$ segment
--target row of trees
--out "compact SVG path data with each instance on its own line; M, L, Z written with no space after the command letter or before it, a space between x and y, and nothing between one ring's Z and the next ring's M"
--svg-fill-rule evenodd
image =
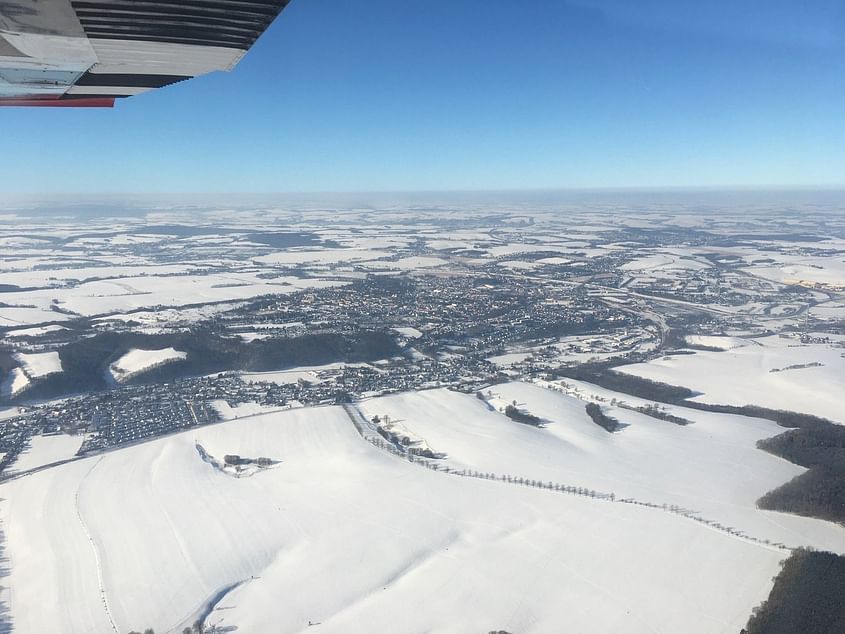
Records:
M613 493L600 492L592 489L521 477L467 469L457 470L451 469L448 465L442 466L430 461L422 460L411 452L403 451L392 444L387 443L380 438L369 438L368 440L377 447L387 450L413 463L434 470L440 470L453 475L497 481L526 486L613 502L636 505L672 513L700 523L738 538L785 550L791 550L785 544L751 536L739 529L702 517L692 510L673 504L648 502L629 498L619 498Z
M671 414L660 407L661 406L657 403L637 407L622 405L619 406L636 411L652 417L679 425L687 425L692 423L692 421L682 417ZM615 404L612 400L611 404Z
M388 451L411 462L433 470L441 470L449 474L503 482L614 502L637 505L669 512L703 524L709 527L726 533L735 537L785 550L792 550L785 544L751 536L739 529L700 516L695 511L672 504L648 502L629 498L617 498L613 492L609 493L599 492L592 489L526 478L520 476L504 475L468 469L456 470L446 465L440 465L432 461L426 460L406 447L385 441L380 437L367 437L356 423L356 430L370 442L377 447ZM591 405L598 408L597 404L591 403L587 405L588 411ZM374 423L378 417L373 418Z

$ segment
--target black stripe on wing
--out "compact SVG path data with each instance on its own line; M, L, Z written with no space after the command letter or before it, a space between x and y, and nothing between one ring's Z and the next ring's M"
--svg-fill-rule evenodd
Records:
M177 43L243 49L249 49L291 0L179 0L165 1L143 0L72 0L72 5L86 33L89 38Z
M100 73L87 72L74 83L78 86L87 86L108 87L113 86L147 88L161 88L190 78L190 76L178 75L134 74Z

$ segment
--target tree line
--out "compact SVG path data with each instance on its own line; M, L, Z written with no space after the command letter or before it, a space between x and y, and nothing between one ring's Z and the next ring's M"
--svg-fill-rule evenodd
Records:
M758 441L757 446L761 449L804 467L809 470L763 496L757 503L761 508L788 512L845 523L845 426L832 424L794 429L774 437Z
M781 563L781 571L774 579L774 585L767 600L755 608L742 634L840 634L845 631L845 557L828 552L821 552L800 548L793 551L792 555Z

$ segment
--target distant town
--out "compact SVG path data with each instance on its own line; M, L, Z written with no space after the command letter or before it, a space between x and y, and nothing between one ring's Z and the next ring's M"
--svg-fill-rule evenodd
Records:
M222 420L213 403L250 403L283 408L342 403L398 392L444 387L470 393L509 380L547 377L564 368L586 363L628 364L702 348L707 336L737 332L752 337L779 334L804 338L842 332L845 316L829 310L845 293L843 278L831 277L821 264L845 253L832 239L845 231L835 217L824 217L824 236L771 219L764 225L720 217L702 224L633 217L598 227L608 218L591 214L572 225L570 239L560 240L554 217L475 215L423 218L418 226L367 229L373 218L343 218L355 227L325 237L308 231L251 232L215 226L129 226L119 231L87 231L69 238L29 237L24 230L5 233L46 254L27 272L19 269L3 274L9 281L31 278L26 285L2 283L0 330L4 331L2 397L10 407L0 424L0 472L6 476L34 434L81 434L79 456ZM181 297L173 306L138 286L157 279L162 286L189 281L220 293L219 302ZM175 356L150 359L138 368L116 369L116 360L134 350L172 350ZM145 262L149 269L119 273L107 263L116 259ZM50 356L55 367L40 370L26 361ZM104 303L98 302L87 288L105 289ZM776 266L795 261L793 275ZM178 251L170 250L168 238L183 243ZM236 262L216 261L242 251ZM113 302L116 312L102 313L102 307ZM24 312L32 323L17 323ZM121 310L123 297L133 300Z

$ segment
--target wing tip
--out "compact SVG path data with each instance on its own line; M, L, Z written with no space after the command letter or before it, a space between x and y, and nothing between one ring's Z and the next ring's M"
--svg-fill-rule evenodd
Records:
M71 98L67 97L56 99L18 98L0 98L0 107L64 107L87 108L110 108L114 107L115 97L89 97Z

